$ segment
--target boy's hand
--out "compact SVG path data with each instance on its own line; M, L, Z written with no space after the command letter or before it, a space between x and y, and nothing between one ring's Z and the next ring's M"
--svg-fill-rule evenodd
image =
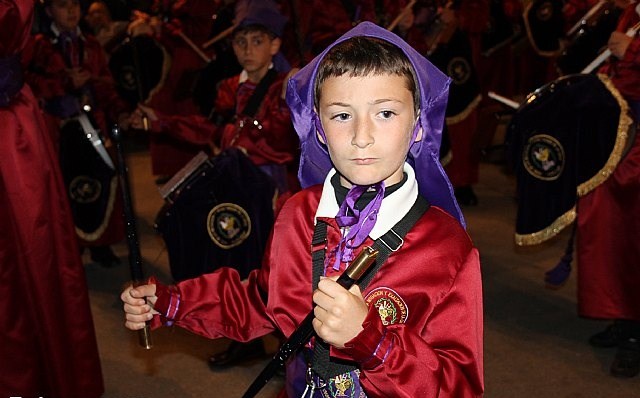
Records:
M80 67L75 67L70 69L67 69L67 73L70 79L73 88L77 89L83 86L90 80L91 76L90 72Z
M610 37L608 43L608 47L612 54L618 58L622 59L629 45L633 39L625 34L621 32L613 32Z
M135 287L129 286L123 291L120 297L124 304L123 308L125 313L125 327L131 330L138 330L145 327L145 322L151 320L155 314L160 314L152 308L157 299L156 292L156 284L148 284Z
M357 285L355 285L348 291L341 286L331 278L322 278L318 284L318 288L313 295L313 300L315 304L313 326L317 334L321 339L338 348L344 348L344 344L358 335L363 329L362 324L367 316L368 308Z
M147 117L149 122L154 122L158 120L158 117L156 113L152 108L139 104L137 108L131 115L129 122L129 127L133 129L144 130L146 127L142 118Z

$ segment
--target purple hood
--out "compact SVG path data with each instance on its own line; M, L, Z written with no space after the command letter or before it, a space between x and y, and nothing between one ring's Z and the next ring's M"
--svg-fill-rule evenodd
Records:
M453 189L439 161L439 150L448 96L449 78L398 36L387 30L369 22L362 22L337 40L291 78L288 83L286 99L291 111L292 121L300 139L301 147L301 156L298 176L303 188L323 182L329 171L333 167L326 148L317 138L315 124L320 123L318 115L314 110L314 83L317 76L317 70L321 60L330 49L337 44L355 36L365 36L378 38L394 44L404 52L414 67L420 93L420 109L419 122L424 131L422 141L412 143L407 160L415 170L420 192L430 203L443 209L465 225L462 213L453 194Z

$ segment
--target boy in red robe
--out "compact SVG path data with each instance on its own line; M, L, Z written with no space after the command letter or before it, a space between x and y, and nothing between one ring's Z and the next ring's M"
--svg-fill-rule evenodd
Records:
M57 145L69 137L60 135L66 124L84 116L84 110L90 109L90 118L93 122L89 129L99 129L107 145L110 123L128 120L127 105L116 93L113 79L108 69L104 51L98 41L92 36L83 34L78 25L82 17L79 0L48 0L43 3L51 22L49 33L37 35L30 50L33 54L26 79L43 105L51 133ZM106 266L111 266L120 262L109 246L125 239L121 198L117 190L117 178L114 171L112 176L101 181L91 175L91 183L87 182L85 186L101 184L101 188L96 188L94 192L108 192L107 197L98 199L108 203L90 215L82 211L75 211L74 217L81 246L90 248L92 260ZM67 184L72 205L82 206L90 200L77 195L73 189L75 169L66 174L68 180ZM83 124L83 131L88 129Z
M278 329L288 337L313 309L313 328L318 336L307 343L287 364L286 387L280 397L327 397L344 396L369 397L480 397L483 391L482 346L482 296L478 253L464 230L464 222L449 182L439 162L438 154L449 82L445 76L395 34L366 21L344 35L289 80L287 99L302 146L299 177L305 189L287 201L280 212L261 268L252 272L246 282L241 282L234 270L227 268L168 287L152 279L146 285L125 289L122 294L127 327L136 331L151 320L154 327L169 323L211 338L224 336L244 342ZM387 255L386 261L379 256L372 274L349 291L334 281L366 246L372 245ZM402 232L405 221L411 226Z

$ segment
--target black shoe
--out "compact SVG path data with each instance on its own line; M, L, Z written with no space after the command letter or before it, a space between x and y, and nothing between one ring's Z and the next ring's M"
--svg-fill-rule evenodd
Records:
M629 378L637 376L640 372L640 340L633 338L629 338L620 343L620 344L610 369L611 374L616 377Z
M96 247L90 247L91 259L92 261L97 263L106 268L110 268L121 263L120 259L114 254L110 246L98 246Z
M257 339L246 343L243 343L232 341L227 350L217 354L212 355L208 360L209 367L214 370L222 368L234 366L246 362L257 359L261 359L267 357L262 339Z
M589 338L589 344L595 347L608 348L615 347L630 337L630 326L628 321L616 320L604 330L595 334Z
M453 189L456 199L460 205L465 206L476 206L478 203L478 199L473 190L471 186L464 186Z

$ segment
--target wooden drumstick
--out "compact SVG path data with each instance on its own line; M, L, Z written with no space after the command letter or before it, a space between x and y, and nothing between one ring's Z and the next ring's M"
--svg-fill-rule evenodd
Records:
M416 2L416 0L411 0L409 4L403 8L396 18L386 27L387 30L392 31L412 9Z

